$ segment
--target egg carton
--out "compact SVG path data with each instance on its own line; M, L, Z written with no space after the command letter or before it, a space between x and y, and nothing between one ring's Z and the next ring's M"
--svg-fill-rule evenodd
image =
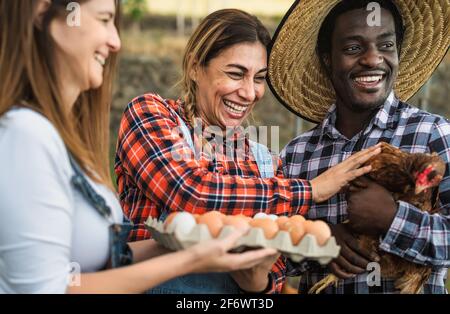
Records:
M293 245L291 239L290 234L286 231L279 231L273 239L267 239L264 235L262 228L250 228L249 232L245 235L239 238L233 250L235 252L241 252L250 248L258 248L265 247L277 249L282 254L297 263L305 259L316 260L322 265L326 265L339 255L340 249L336 242L335 238L331 237L322 247L318 245L314 236L307 233L297 245ZM172 250L179 250L187 248L198 243L212 239L212 237L206 225L202 224L198 224L188 233L183 233L178 230L165 230L163 222L153 218L149 218L145 224L155 240L163 246ZM234 231L234 226L224 226L219 234L218 238L224 238Z

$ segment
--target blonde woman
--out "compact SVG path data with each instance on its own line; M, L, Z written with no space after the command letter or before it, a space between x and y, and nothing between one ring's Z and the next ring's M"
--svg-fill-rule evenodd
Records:
M279 215L305 214L313 202L323 202L335 194L351 180L370 171L370 167L359 168L363 162L380 151L375 147L356 154L340 164L310 181L283 178L279 159L272 166L272 159L266 147L246 138L240 126L264 94L265 82L267 71L267 52L270 41L270 34L257 18L239 10L227 9L212 13L203 20L189 40L183 59L182 97L178 100L164 99L156 94L146 94L136 98L127 106L120 126L115 170L117 175L121 202L126 216L135 223L129 239L136 242L151 237L143 224L150 216L165 219L169 213L176 211L187 211L195 213L217 210L230 215L241 214L252 216L260 212ZM280 292L285 276L285 262L281 257L274 265L264 263L254 267L252 272L225 274L192 275L181 277L154 289L152 293L203 293Z
M226 253L240 236L238 232L223 240L212 241L178 252L152 258L165 252L151 240L138 242L128 246L120 241L128 234L128 225L122 225L122 211L113 189L108 168L109 109L112 79L116 56L121 44L116 27L119 13L119 0L93 0L79 1L80 25L73 27L67 24L69 0L0 0L0 211L0 293L139 293L167 280L190 272L231 271L249 268L276 259L276 252L268 248L241 254ZM108 269L123 264L134 264L122 268Z

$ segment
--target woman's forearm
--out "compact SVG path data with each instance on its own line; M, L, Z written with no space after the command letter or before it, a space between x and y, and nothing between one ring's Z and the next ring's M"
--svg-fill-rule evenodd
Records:
M187 274L196 270L196 259L194 254L189 249L176 252L154 258L150 260L129 266L93 273L82 273L80 279L79 286L68 287L67 293L80 293L84 294L101 293L99 294L142 293L164 282L173 278ZM141 245L152 245L150 242L148 243L141 243Z
M170 253L171 251L165 248L160 245L153 239L148 239L150 240L146 240L128 243L129 246L132 251L133 255L133 263L138 263L161 255Z

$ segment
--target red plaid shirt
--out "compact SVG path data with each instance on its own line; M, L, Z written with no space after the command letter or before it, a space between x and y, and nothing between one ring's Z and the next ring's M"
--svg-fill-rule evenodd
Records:
M299 179L283 179L281 163L279 159L276 177L268 179L261 179L255 158L240 160L212 160L204 156L180 160L174 158L173 151L181 153L191 150L188 145L174 129L180 125L176 115L167 107L169 106L184 118L181 101L163 100L159 95L147 94L134 99L127 107L122 118L119 131L115 168L121 203L125 214L134 224L134 228L130 234L129 241L138 241L152 237L143 223L150 217L159 217L162 212L185 211L202 214L207 211L216 210L228 215L242 214L252 216L259 212L282 215L304 214L310 207L312 199L310 182ZM272 273L273 291L280 292L285 278L285 266L284 259L280 258L274 266Z

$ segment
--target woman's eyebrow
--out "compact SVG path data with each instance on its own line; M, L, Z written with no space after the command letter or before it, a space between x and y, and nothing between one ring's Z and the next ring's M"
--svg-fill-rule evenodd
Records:
M225 67L234 67L239 69L245 73L248 72L248 69L244 66L237 64L229 64Z
M261 73L269 71L268 70L267 66L266 68L264 68L258 71L257 73Z
M107 10L103 11L99 11L98 14L101 15L108 15L109 18L113 18L115 16L115 12Z
M245 73L249 72L248 71L248 69L244 66L237 64L228 64L227 67L234 67L239 69ZM258 73L260 73L268 71L268 68L266 67L262 69L257 72Z

